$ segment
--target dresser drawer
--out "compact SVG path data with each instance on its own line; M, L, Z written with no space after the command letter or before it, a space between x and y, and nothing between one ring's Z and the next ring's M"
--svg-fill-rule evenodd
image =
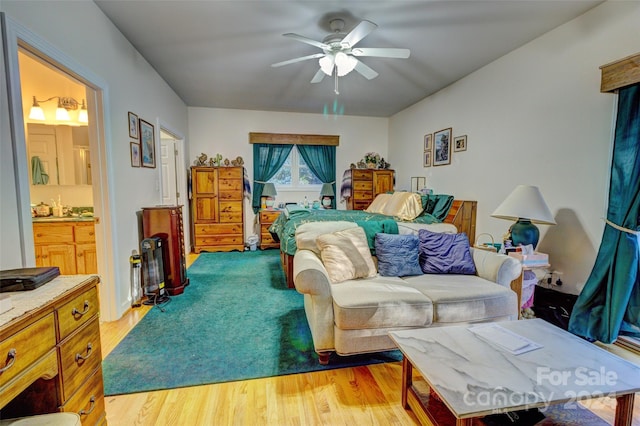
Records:
M244 245L243 234L237 234L235 235L215 235L204 237L196 237L196 245L201 247L206 246L229 245L235 245L239 244Z
M243 222L243 217L242 202L234 201L225 202L221 201L219 205L220 206L219 213L219 219L221 223L226 223Z
M353 194L354 201L355 200L365 200L372 201L373 197L373 193L369 191L358 191Z
M73 299L58 309L58 323L60 340L64 339L76 329L89 320L99 312L99 304L96 286L92 288Z
M356 191L372 191L373 189L373 185L372 181L354 181L352 185L353 185L353 189Z
M73 243L74 241L73 224L69 223L47 223L45 224L33 224L34 240L34 244L51 243Z
M220 167L222 168L218 168L220 178L238 179L242 180L243 178L243 169L239 167L233 167L229 168L225 167Z
M355 201L353 204L353 209L356 210L365 210L370 205L370 201L368 200L364 201Z
M2 336L3 340L0 343L0 368L7 368L4 372L0 373L0 387L4 386L8 382L23 372L49 351L56 346L56 341L54 319L54 314L51 313L27 327L8 337Z
M73 334L66 340L60 344L60 351L62 386L63 391L62 400L66 401L101 363L101 347L100 340L99 321L97 315L95 317Z
M238 234L242 235L243 231L243 227L242 223L232 223L227 224L199 224L194 227L196 237L202 237L212 235L219 235Z
M371 180L372 178L372 171L368 170L363 170L353 169L352 172L352 179L353 181L362 180Z
M61 406L61 411L79 413L81 420L83 426L92 426L99 423L104 415L105 411L104 395L102 371L100 366L70 398L65 404Z
M75 242L81 242L85 243L90 242L95 242L95 228L93 223L84 223L80 224L75 224Z

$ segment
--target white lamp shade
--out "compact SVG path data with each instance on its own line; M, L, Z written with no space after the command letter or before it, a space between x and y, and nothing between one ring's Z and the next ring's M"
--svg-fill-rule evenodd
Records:
M527 185L518 185L512 192L496 209L491 215L493 217L509 220L527 219L534 223L552 225L556 224L555 220L552 214L542 196L538 187Z
M34 120L44 121L45 119L44 111L43 111L42 107L38 106L32 106L30 110L29 117L29 119Z
M351 72L355 67L357 63L357 59L352 56L346 54L342 52L337 52L335 59L335 63L337 68L338 76L341 77Z
M88 113L86 109L81 109L78 116L78 121L81 123L88 123Z
M326 75L330 76L332 75L335 62L334 61L334 56L328 54L323 57L319 59L319 64L322 70Z
M70 119L69 113L66 109L62 107L58 107L56 110L56 120L59 121L69 121Z

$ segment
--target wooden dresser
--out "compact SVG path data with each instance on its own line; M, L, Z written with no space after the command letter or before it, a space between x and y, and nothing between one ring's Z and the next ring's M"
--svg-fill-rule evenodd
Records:
M350 169L352 187L351 192L351 196L347 198L346 205L348 210L363 210L368 207L378 194L394 190L394 171L386 169Z
M193 235L193 252L198 253L205 251L221 251L244 250L244 204L243 167L198 167L191 167L192 193L191 208Z
M33 222L33 229L36 258L36 266L58 266L62 275L85 274L97 274L97 263L94 221L74 221L70 220L62 222Z
M143 225L143 237L146 238L157 236L166 240L164 257L165 261L164 267L165 277L165 288L171 296L182 294L185 286L189 285L189 280L186 273L186 259L184 241L184 228L182 216L182 206L158 206L154 207L142 207Z
M10 293L13 308L0 315L0 395L0 419L58 412L74 412L79 414L83 425L105 425L106 421L102 372L101 365L102 358L99 325L98 276L77 275L59 277L35 290L23 292Z
M259 222L260 230L260 249L262 250L270 248L280 248L280 243L274 240L271 234L268 230L269 228L282 212L281 210L272 210L264 209L260 210L258 218Z

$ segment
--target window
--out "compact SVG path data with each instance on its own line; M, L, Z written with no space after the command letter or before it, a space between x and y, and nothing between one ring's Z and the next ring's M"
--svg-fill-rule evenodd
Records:
M287 159L280 169L269 181L275 184L278 189L288 189L309 190L316 189L323 183L312 172L295 146L291 151Z

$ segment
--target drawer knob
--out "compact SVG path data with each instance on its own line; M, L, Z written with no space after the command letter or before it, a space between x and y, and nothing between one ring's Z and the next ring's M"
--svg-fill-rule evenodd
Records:
M90 307L89 301L85 301L84 304L83 309L84 309L81 313L77 308L73 308L72 313L73 316L82 316L89 312L89 305Z
M79 353L78 352L75 356L75 360L77 364L79 361L83 361L82 362L86 360L91 356L92 352L92 345L90 341L87 346L86 354L87 355L83 356Z
M77 413L81 416L92 414L90 413L95 409L96 403L96 397L92 395L89 401L90 401L90 407L88 410L84 410L84 409Z
M0 373L2 373L6 371L14 365L16 358L16 349L12 347L7 354L7 362L5 366L1 368L0 369Z

